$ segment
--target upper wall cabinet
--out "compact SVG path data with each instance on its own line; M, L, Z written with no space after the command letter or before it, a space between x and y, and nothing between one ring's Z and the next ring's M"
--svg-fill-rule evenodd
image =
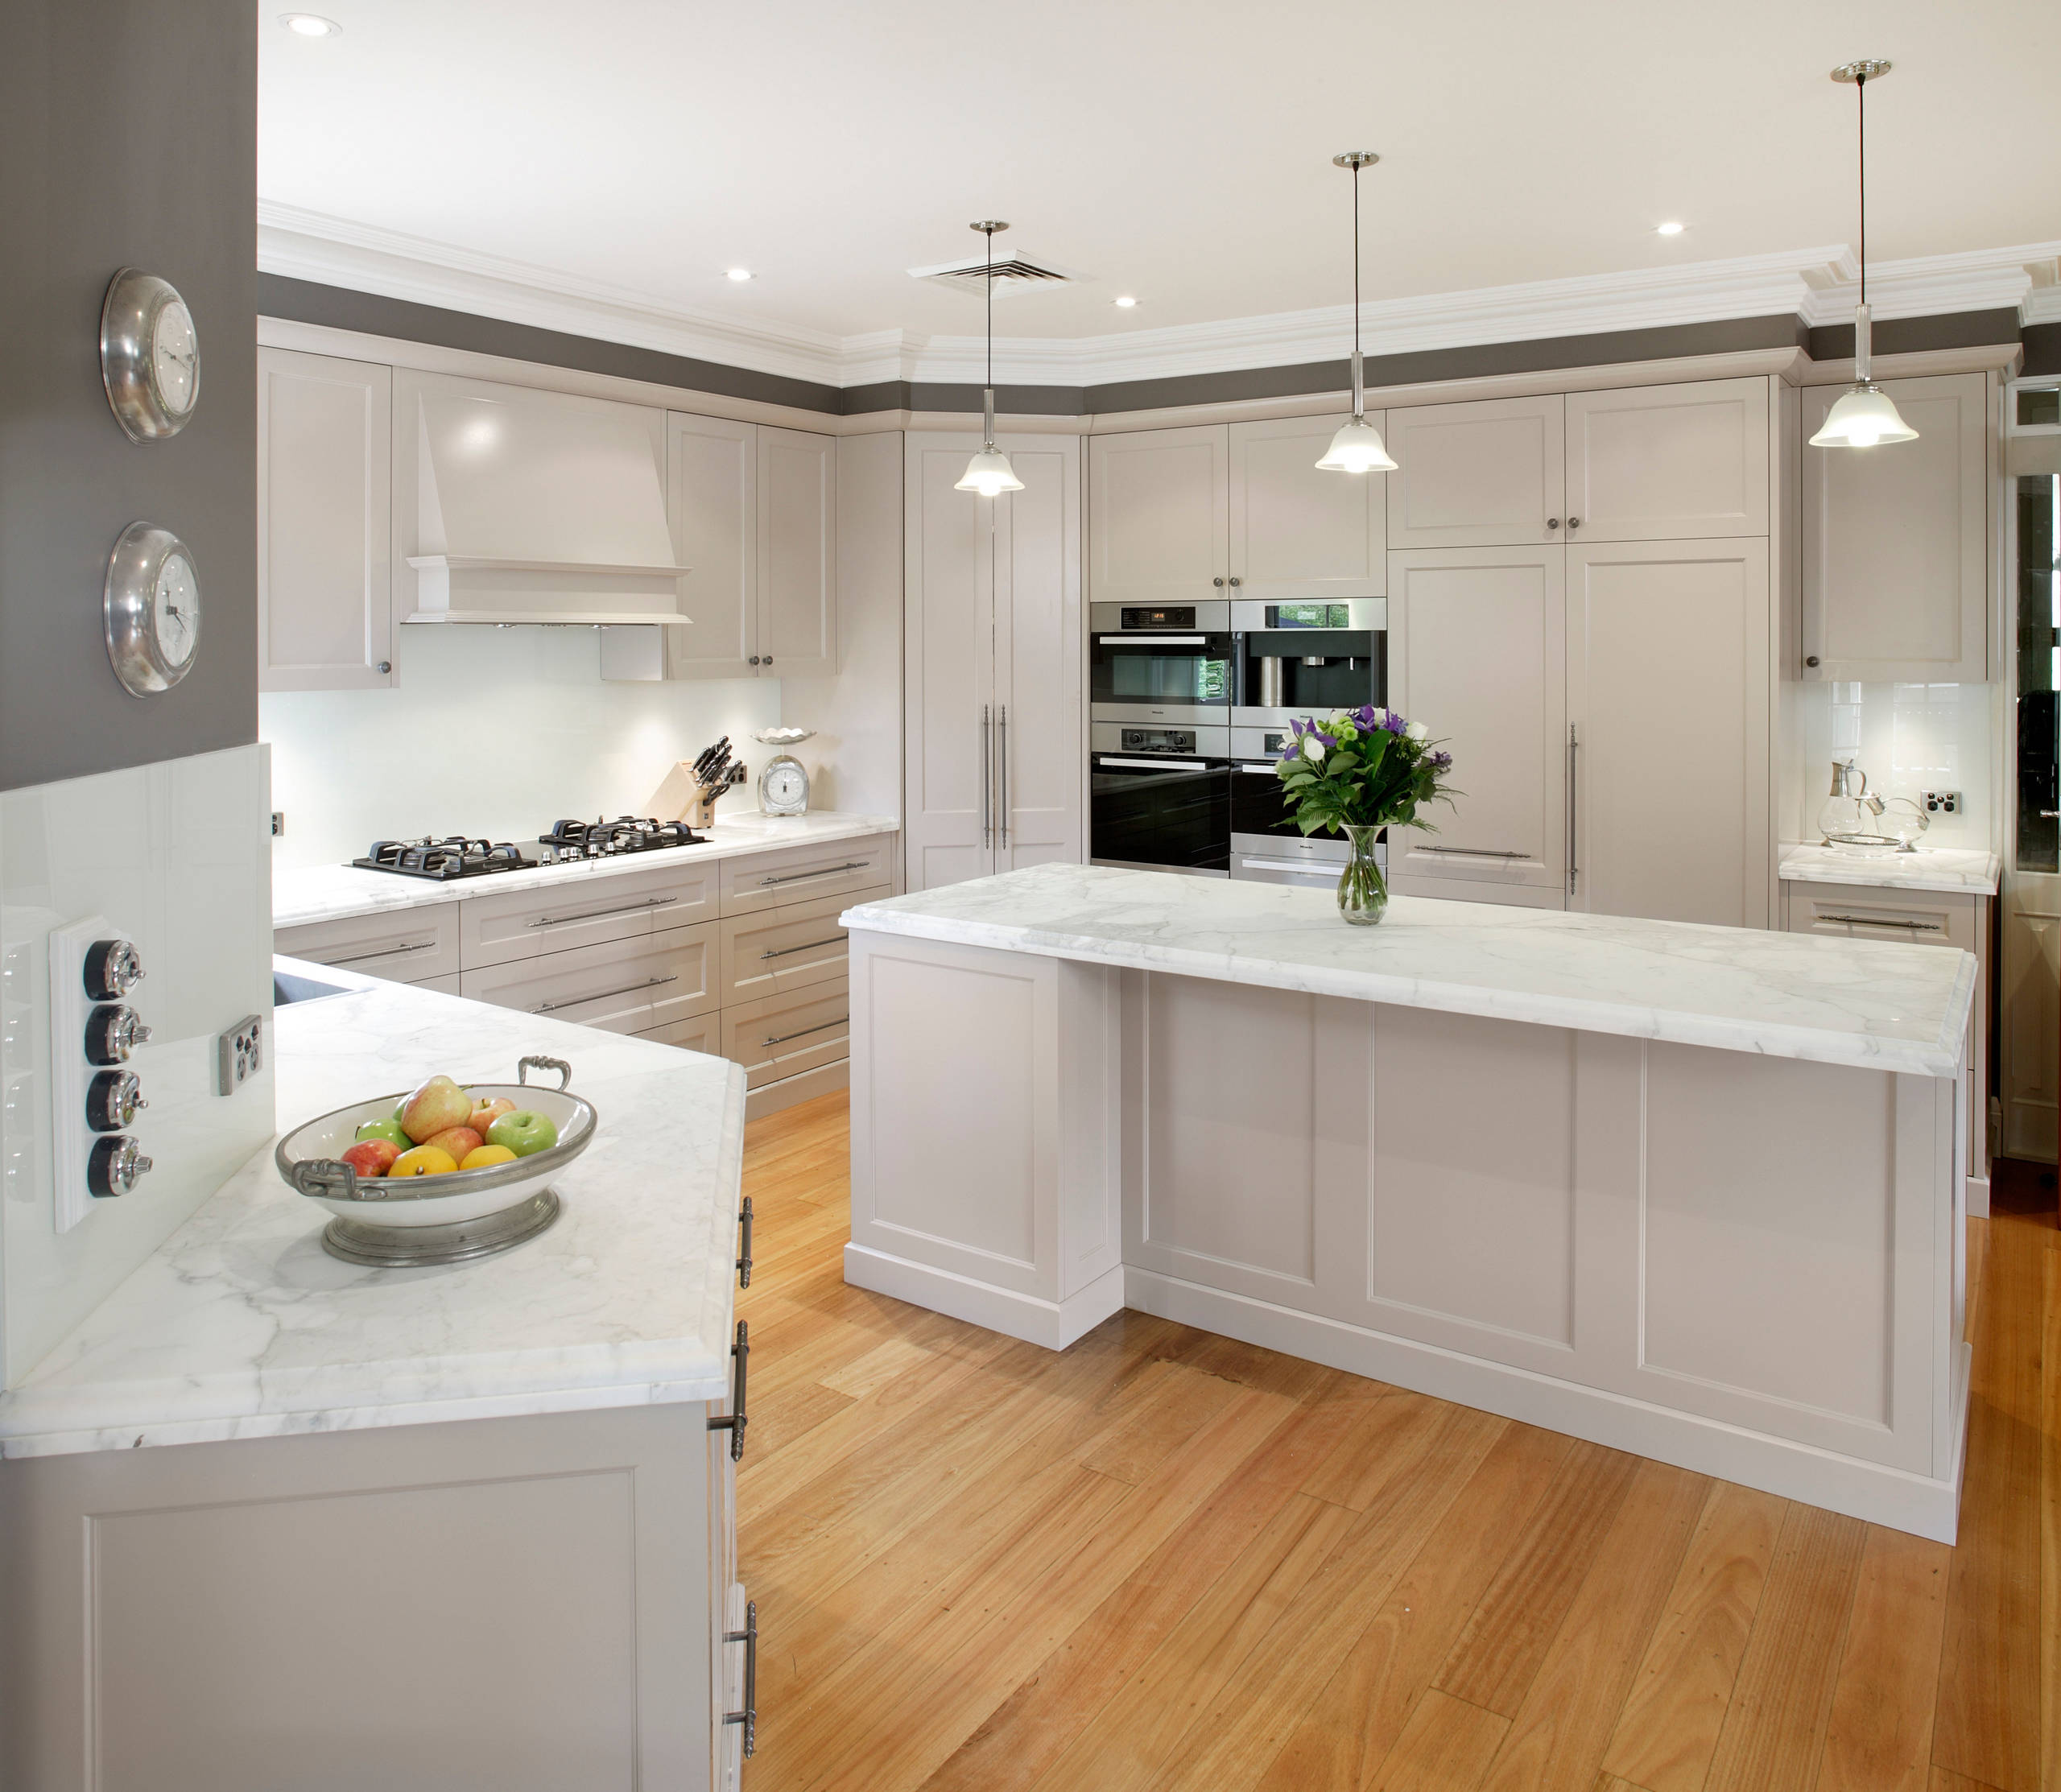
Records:
M1766 380L1749 378L1514 399L1419 407L1390 411L1389 445L1399 470L1389 477L1389 544L1395 549L1767 535L1770 525L1770 393Z
M1155 605L1237 597L1268 601L1382 595L1386 588L1383 477L1320 472L1315 468L1344 415L1137 431L1090 439L1089 594L1093 601Z
M1977 373L1881 382L1919 436L1913 441L1864 449L1812 448L1807 444L1844 386L1811 386L1801 394L1803 679L1980 683L1989 677L1986 630L1987 479L1991 435L1988 376Z
M823 670L836 664L835 544L835 437L762 425L667 413L668 507L680 564L689 568L683 606L694 626L667 631L667 674L674 678L749 677Z
M384 365L268 349L259 349L258 583L261 691L374 688L393 683L394 626L391 578L391 370Z

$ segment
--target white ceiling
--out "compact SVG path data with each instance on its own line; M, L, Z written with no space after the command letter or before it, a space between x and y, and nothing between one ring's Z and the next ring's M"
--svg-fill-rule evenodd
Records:
M1896 70L1869 94L1871 262L1952 254L2061 237L2061 133L2054 127L2061 8L2054 0L869 0L869 4L679 0L305 0L345 27L322 41L261 24L260 200L316 214L315 233L401 233L426 262L479 258L522 265L535 285L626 294L750 329L843 339L886 330L956 337L979 329L978 301L919 285L905 270L978 251L967 220L999 215L1015 225L1000 246L1089 272L1086 286L1008 299L999 327L1011 337L1090 338L1341 305L1350 297L1349 175L1329 164L1340 149L1373 147L1384 159L1363 178L1369 300L1679 266L1854 242L1854 93L1826 78L1836 61L1886 55ZM1667 217L1690 226L1671 240L1653 231Z

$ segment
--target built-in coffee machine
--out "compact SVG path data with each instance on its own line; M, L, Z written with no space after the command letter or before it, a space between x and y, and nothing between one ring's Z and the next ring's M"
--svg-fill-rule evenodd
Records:
M1240 600L1229 605L1237 646L1237 681L1230 721L1233 727L1280 729L1293 718L1386 703L1387 602L1384 597L1344 601L1278 603Z

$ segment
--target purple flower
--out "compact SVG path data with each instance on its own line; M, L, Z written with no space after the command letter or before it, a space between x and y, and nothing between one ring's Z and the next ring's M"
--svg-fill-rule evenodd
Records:
M1407 725L1405 720L1398 712L1389 709L1386 713L1381 725L1392 733L1400 736L1405 733Z
M1435 770L1442 772L1450 768L1452 762L1452 757L1449 752L1440 750L1434 753L1431 757L1431 762Z
M1376 726L1377 712L1372 705L1363 705L1350 712L1352 719L1357 726L1364 730L1371 730Z

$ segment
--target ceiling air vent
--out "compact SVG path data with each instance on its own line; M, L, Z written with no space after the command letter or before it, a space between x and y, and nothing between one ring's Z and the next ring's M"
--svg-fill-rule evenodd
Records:
M1025 291L1046 289L1086 281L1089 276L1051 262L1035 261L1020 255L996 260L993 265L993 294L997 300ZM961 260L908 270L912 278L981 298L986 291L988 264L981 255Z

